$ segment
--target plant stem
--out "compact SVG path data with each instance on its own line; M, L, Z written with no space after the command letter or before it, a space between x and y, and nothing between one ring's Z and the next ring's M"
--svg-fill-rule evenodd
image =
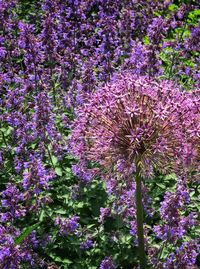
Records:
M138 251L139 257L140 269L146 269L146 257L144 243L144 239L143 220L143 214L142 195L142 186L141 181L142 183L141 172L141 162L140 160L136 162L136 198L135 196L136 202L136 209L137 227L138 245Z

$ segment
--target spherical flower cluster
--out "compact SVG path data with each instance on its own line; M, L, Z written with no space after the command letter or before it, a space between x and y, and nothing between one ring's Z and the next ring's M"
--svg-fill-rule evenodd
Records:
M143 175L147 176L151 175L154 169L164 172L175 170L183 166L186 168L192 166L197 155L196 144L189 138L194 131L199 133L199 130L194 130L196 115L196 105L191 96L168 81L158 82L149 78L134 76L128 73L122 73L112 82L103 87L93 94L88 102L77 111L77 119L74 123L70 143L71 150L75 156L79 158L82 163L87 161L100 164L109 176L113 174L120 173L120 165L124 166L126 169L132 167L130 173L134 172L134 166L138 161L142 168Z

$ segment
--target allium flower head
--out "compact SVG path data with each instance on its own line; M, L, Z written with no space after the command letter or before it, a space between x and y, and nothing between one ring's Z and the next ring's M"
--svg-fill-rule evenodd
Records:
M127 73L119 76L114 80L94 93L86 104L77 111L77 119L74 124L70 144L73 153L82 161L91 161L99 164L105 168L106 172L119 172L120 163L123 164L124 170L132 167L134 172L134 164L139 161L141 164L143 174L147 175L151 174L154 168L164 172L172 170L181 165L187 166L191 165L197 153L193 144L188 138L194 127L192 122L194 118L193 114L195 110L195 103L192 96L182 91L169 81L158 82L152 79L144 77L138 77ZM192 154L188 157L189 150Z

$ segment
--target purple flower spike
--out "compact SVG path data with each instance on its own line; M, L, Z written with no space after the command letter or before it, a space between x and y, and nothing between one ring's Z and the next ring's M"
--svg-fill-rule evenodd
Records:
M100 265L100 269L116 269L116 267L113 262L113 260L111 256L107 257L102 261Z
M77 229L79 225L78 221L79 219L79 217L77 216L73 216L67 219L61 219L60 217L55 220L55 225L59 226L60 230L60 233L63 235L67 235L71 234L76 233Z

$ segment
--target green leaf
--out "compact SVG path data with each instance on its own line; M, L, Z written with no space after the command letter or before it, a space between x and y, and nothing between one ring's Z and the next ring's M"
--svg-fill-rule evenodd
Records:
M149 40L148 36L145 36L143 39L143 41L145 45L149 45L150 44L150 40Z
M169 5L168 9L171 11L174 11L178 9L178 6L176 4L173 4Z
M160 183L156 183L156 185L162 189L166 189L166 186L165 185Z
M64 264L70 264L73 262L68 259L65 259L58 257L57 256L54 260L57 262L60 262Z
M167 180L175 180L177 178L175 173L174 173L167 175L164 177L166 181Z
M95 224L91 224L86 227L89 229L93 227L97 225Z
M45 211L43 210L41 210L39 218L39 221L42 222L44 218L45 214Z
M55 210L55 213L63 215L66 215L67 211L67 210L62 209L59 209Z
M62 174L62 171L60 167L56 167L55 169L55 173L59 176L62 176L63 172Z
M195 195L195 191L191 191L190 193L190 197L196 196Z
M161 254L160 259L166 259L166 258L169 254L166 248L164 247Z
M56 165L58 163L58 159L54 156L52 156L52 161L53 165Z
M16 237L14 241L16 245L20 244L27 236L31 234L31 232L37 228L40 224L41 223L37 223L24 229L22 233L17 237Z
M71 173L71 168L67 167L65 167L65 171L68 173Z
M78 208L83 208L85 206L84 202L80 202L75 206Z

